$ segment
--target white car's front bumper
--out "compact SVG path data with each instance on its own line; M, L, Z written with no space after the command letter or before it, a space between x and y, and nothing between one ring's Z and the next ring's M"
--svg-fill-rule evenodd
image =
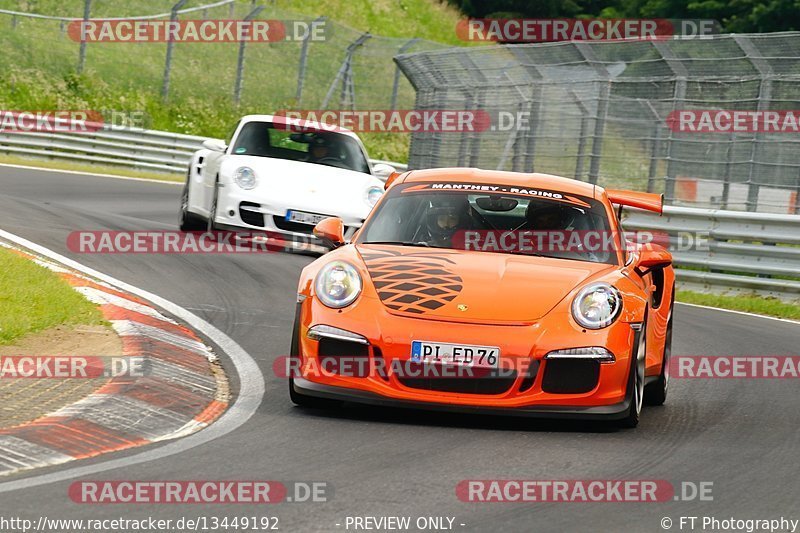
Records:
M347 242L361 226L369 211L366 205L362 213L356 215L346 212L351 210L333 209L329 206L321 208L317 205L310 205L301 198L297 199L296 205L276 205L247 191L239 190L235 187L221 185L218 190L217 207L214 223L218 227L228 229L243 229L284 234L296 249L317 248L323 243L313 235L313 225L294 222L287 220L287 213L291 210L342 218L345 228L345 238Z

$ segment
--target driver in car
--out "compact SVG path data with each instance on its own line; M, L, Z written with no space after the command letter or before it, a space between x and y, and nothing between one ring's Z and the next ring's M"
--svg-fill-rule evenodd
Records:
M329 141L321 136L315 136L311 143L309 151L309 160L307 161L317 163L327 159L335 159Z
M428 244L432 246L448 248L452 247L453 237L457 231L470 229L472 225L469 213L470 207L468 200L465 196L453 194L431 202L425 217L426 226L429 236Z

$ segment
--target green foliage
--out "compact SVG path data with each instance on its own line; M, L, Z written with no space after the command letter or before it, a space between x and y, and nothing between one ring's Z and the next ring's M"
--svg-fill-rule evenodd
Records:
M28 259L0 247L0 344L7 344L28 333L36 332L60 325L92 325L105 323L99 310L57 275Z
M460 8L467 16L480 17L501 15L549 18L582 18L586 17L619 18L712 19L719 21L726 32L751 33L800 30L800 0L579 0L545 0L532 2L527 0L449 0L453 5Z
M676 301L753 313L789 319L800 319L800 305L782 301L775 298L770 298L753 295L740 295L736 296L701 293L691 291L679 290L676 295Z

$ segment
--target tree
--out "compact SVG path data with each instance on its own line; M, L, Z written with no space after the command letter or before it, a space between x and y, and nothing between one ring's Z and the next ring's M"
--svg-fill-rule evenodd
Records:
M717 20L726 32L749 33L800 30L800 0L449 0L467 16L474 17L586 18L591 17L615 18L710 19Z

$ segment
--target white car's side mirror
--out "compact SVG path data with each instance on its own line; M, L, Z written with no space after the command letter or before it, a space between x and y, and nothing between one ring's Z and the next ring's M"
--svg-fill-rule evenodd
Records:
M373 167L373 172L375 176L384 181L394 172L397 170L391 165L384 163L376 163Z
M218 152L223 152L227 149L227 145L223 141L216 139L208 139L202 142L202 146L207 149Z

